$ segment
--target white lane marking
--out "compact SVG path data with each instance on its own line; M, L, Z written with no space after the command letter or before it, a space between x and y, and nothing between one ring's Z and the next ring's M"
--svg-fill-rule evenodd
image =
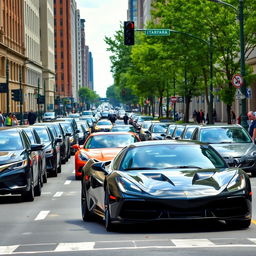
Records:
M11 253L19 247L19 245L13 245L11 246L0 246L0 255L9 254L13 254Z
M61 197L63 193L64 192L56 192L53 197Z
M48 195L52 194L52 192L42 192L42 195Z
M251 241L251 242L256 243L256 238L249 238L247 239Z
M37 216L35 219L35 221L40 220L42 220L46 218L50 211L41 211Z
M95 242L81 242L79 243L60 243L56 248L54 251L60 252L73 251L78 251L89 250L93 250L94 248Z
M214 243L213 243L207 239L174 239L170 240L175 244L176 247L207 247L214 246Z
M71 180L66 180L64 184L65 185L69 185L71 182Z

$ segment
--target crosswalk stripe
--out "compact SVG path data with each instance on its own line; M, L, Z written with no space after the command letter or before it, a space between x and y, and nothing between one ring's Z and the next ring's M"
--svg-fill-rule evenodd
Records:
M63 193L64 192L56 192L53 197L61 197Z
M214 243L213 243L207 239L173 239L170 241L174 243L176 247L203 247L214 246Z
M35 221L42 220L46 218L50 211L40 211L40 212L35 219Z
M18 245L13 245L11 246L0 246L0 255L9 254L10 254L20 246Z
M65 185L69 185L71 182L71 180L66 180L64 184Z
M95 242L81 242L79 243L60 243L56 248L54 251L60 252L73 251L78 251L89 250L93 250L94 248Z

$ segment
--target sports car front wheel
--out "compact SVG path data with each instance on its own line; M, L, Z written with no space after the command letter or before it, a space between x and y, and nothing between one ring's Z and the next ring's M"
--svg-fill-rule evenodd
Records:
M226 221L226 224L232 228L241 229L245 229L249 227L251 223L251 222L250 218L249 220L230 220Z
M111 219L109 209L109 200L108 193L105 193L105 210L104 214L105 220L105 227L108 232L114 231L112 230L114 229L113 226L114 226Z

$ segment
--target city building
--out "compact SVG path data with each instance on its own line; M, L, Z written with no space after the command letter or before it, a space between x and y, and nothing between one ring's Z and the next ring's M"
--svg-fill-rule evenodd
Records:
M24 91L24 79L25 71L24 66L26 57L25 56L24 28L24 0L18 1L0 1L0 81L2 89L0 93L0 109L3 113L12 112L17 112L20 110L18 102L13 101L11 95L11 90L15 89L19 89L21 87Z
M40 0L40 18L41 36L41 51L41 56L43 68L43 75L42 79L43 85L43 95L45 96L44 111L54 111L55 85L55 60L54 37L54 8L52 0Z
M72 95L72 45L71 38L72 34L71 7L71 0L61 1L63 0L54 0L54 14L55 48L55 60L56 82L56 99L61 99L61 103L58 105L59 111L62 107L62 103L63 105L66 111L70 111L72 107L71 105Z
M89 88L92 90L94 90L94 82L93 67L93 61L92 52L89 52Z
M80 10L77 9L76 12L76 45L77 43L76 50L76 63L77 69L76 67L77 85L77 99L79 96L79 90L82 86L83 85L82 80L82 51L81 42L82 44L81 37L81 25L80 14Z

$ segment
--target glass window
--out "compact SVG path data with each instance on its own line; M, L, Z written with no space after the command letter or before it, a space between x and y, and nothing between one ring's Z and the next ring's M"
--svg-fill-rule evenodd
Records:
M20 135L17 131L13 130L4 130L0 132L0 151L8 151L23 150L24 148Z
M35 129L37 132L39 136L42 143L45 142L49 142L51 141L48 133L46 129L47 128L40 128L36 127Z
M166 145L144 146L140 147L130 148L123 160L121 166L121 170L141 168L166 169L170 169L182 167L198 167L198 169L205 168L223 168L227 167L223 159L211 148L198 145L177 145Z

